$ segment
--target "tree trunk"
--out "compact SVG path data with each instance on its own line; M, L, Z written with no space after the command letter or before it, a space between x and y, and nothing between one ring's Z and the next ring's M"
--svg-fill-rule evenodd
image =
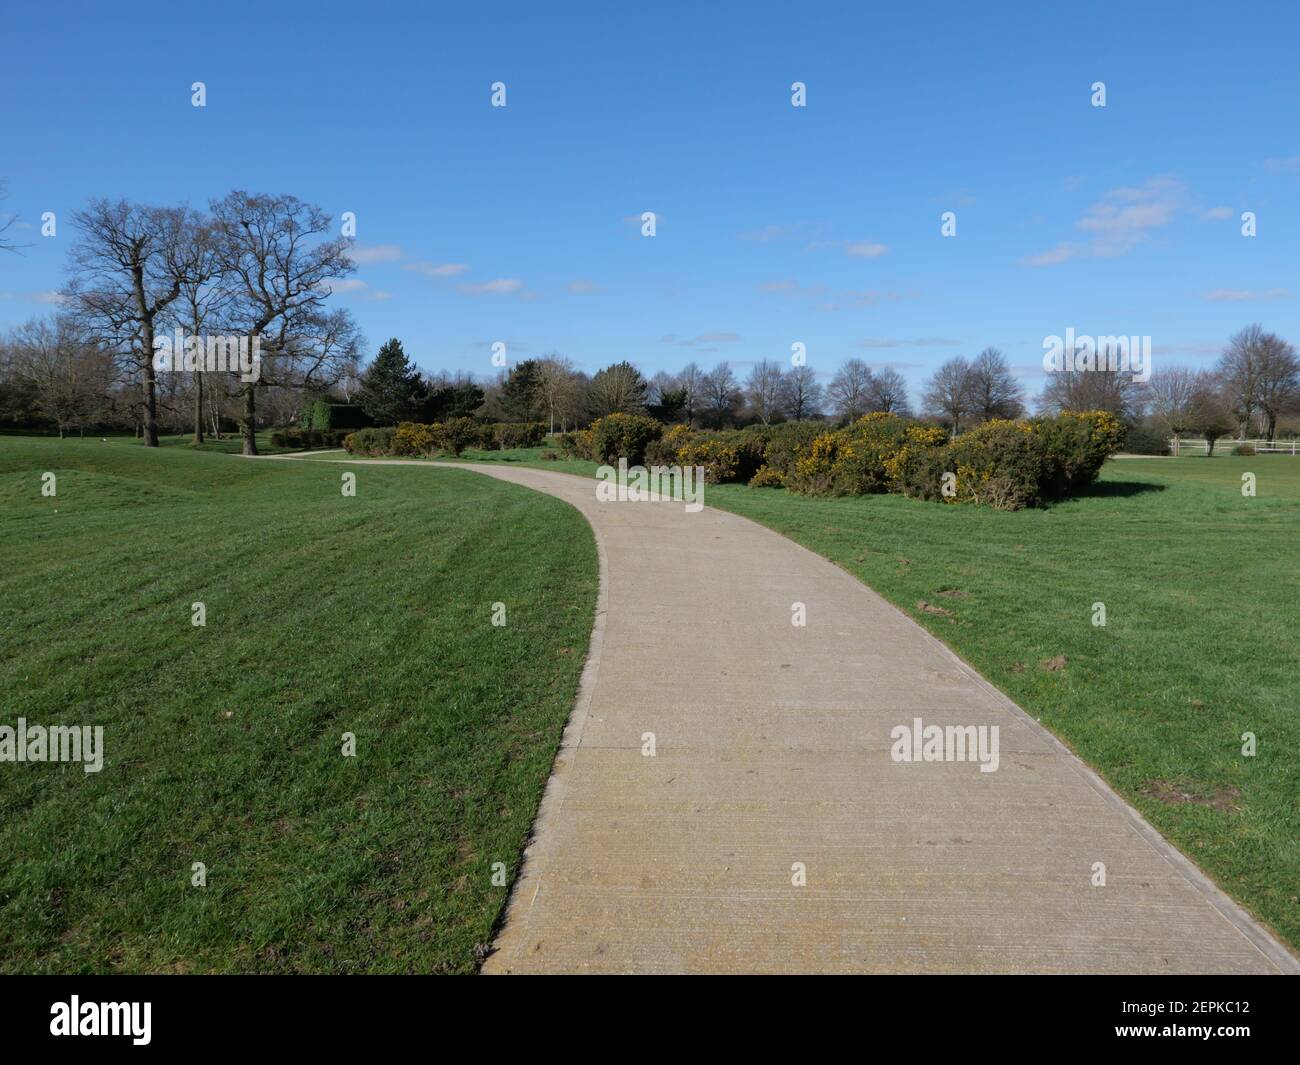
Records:
M204 440L202 414L202 375L201 371L195 371L195 378L194 438L193 444L202 444Z
M245 416L241 426L241 430L243 442L242 454L249 456L254 456L258 455L255 437L255 382L250 381L245 384Z

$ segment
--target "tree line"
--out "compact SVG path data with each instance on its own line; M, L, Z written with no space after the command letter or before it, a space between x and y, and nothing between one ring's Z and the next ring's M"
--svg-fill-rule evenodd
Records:
M328 307L333 283L355 270L348 253L352 241L331 234L331 218L321 209L289 195L264 195L237 190L211 202L207 211L97 199L72 216L77 237L69 256L68 275L55 315L21 325L0 341L0 413L13 423L30 413L61 432L88 425L134 425L147 446L158 446L160 425L192 424L195 441L222 430L223 419L236 418L245 454L255 454L259 402L270 400L274 416L299 403L304 393L321 393L356 375L363 339L348 310ZM203 341L187 338L174 373L155 367L156 341L178 333L185 338L238 337L260 339L260 373L251 380L238 373L205 371Z

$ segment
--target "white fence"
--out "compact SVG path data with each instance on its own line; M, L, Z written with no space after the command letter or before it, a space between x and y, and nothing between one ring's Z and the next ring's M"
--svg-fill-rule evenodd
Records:
M1258 454L1273 453L1300 455L1300 443L1297 439L1268 441L1264 439L1235 439L1219 438L1214 445L1214 454L1230 454L1234 448L1243 445L1251 445ZM1206 441L1198 439L1183 439L1176 441L1170 437L1169 444L1172 455L1190 454L1206 454L1209 449Z

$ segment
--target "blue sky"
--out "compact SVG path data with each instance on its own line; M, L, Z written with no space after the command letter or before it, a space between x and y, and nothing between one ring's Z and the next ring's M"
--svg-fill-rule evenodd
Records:
M491 372L489 344L505 340L512 360L555 350L589 371L624 357L652 372L727 358L737 369L805 342L810 364L827 375L850 356L901 369L915 391L939 361L998 345L1035 392L1045 335L1149 334L1160 361L1207 365L1229 333L1253 320L1297 340L1300 67L1293 56L1300 18L1291 4L1169 5L676 4L51 4L11 5L4 14L5 60L0 66L1 170L24 253L0 259L0 329L50 309L47 294L63 282L73 211L94 195L200 205L234 187L291 194L358 218L359 286L335 296L356 314L373 350L394 334L423 368ZM39 237L42 212L58 213L58 237ZM658 213L658 236L640 236L640 212ZM1256 212L1259 236L1241 237L1239 214ZM940 214L957 212L957 237L940 237ZM791 82L807 83L807 108L790 106ZM508 107L490 107L492 82L506 82ZM206 82L207 107L191 107L190 84ZM1091 86L1106 82L1107 107L1090 106Z

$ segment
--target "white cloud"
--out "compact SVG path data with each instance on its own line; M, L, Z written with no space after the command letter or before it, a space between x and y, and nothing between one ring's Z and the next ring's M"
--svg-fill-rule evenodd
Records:
M597 292L602 290L603 286L593 281L585 279L575 279L565 286L570 293L577 294L588 294Z
M1204 299L1213 302L1245 302L1249 301L1283 299L1291 294L1286 289L1272 289L1261 293L1249 290L1233 289L1217 289L1206 293Z
M1152 232L1167 225L1190 208L1190 196L1185 186L1176 179L1168 177L1149 178L1143 185L1118 187L1109 191L1076 222L1076 229L1091 235L1086 243L1064 241L1049 250L1020 259L1022 264L1032 266L1051 266L1078 258L1110 258L1125 254L1148 240Z
M66 302L66 298L61 293L51 290L43 291L28 291L24 292L0 291L0 300L11 300L33 302L54 305L60 305Z
M400 246L389 244L369 246L355 245L346 251L347 257L357 264L368 264L400 260L403 256Z
M460 263L453 263L435 264L422 259L401 264L403 269L430 277L444 277L457 276L469 271L470 267L466 264Z
M1282 158L1272 158L1266 159L1264 165L1266 169L1272 172L1300 172L1300 155Z
M524 283L518 279L495 279L483 283L458 286L460 291L472 295L499 295L516 293L522 291Z
M887 253L888 247L882 243L866 242L854 242L846 245L845 251L850 257L861 258L877 258Z
M1226 206L1218 206L1202 212L1201 220L1208 221L1222 221L1231 219L1234 213L1233 208Z

